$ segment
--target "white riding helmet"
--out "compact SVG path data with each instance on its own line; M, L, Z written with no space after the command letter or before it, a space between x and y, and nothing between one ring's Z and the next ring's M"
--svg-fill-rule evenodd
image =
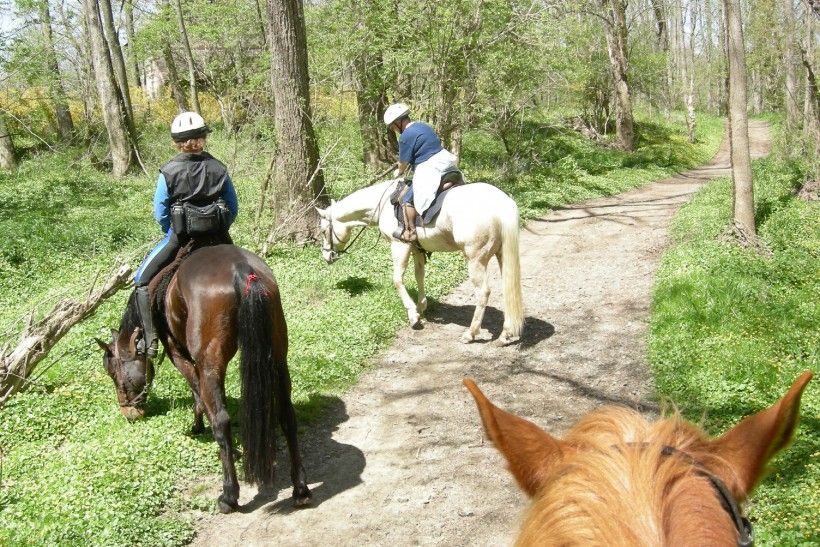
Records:
M202 116L194 112L184 112L175 117L171 125L171 136L174 141L183 142L187 140L204 136L208 134L210 130Z
M410 111L410 107L404 103L397 103L388 107L385 112L383 117L385 125L390 126L394 122L403 117L408 115Z

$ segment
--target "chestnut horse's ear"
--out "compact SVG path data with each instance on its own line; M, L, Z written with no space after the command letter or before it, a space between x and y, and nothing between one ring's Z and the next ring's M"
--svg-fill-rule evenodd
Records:
M747 497L763 474L764 466L775 454L790 443L798 422L801 396L807 384L813 376L812 372L806 370L794 383L782 399L770 407L744 419L730 430L710 443L710 450L729 464L736 474L741 492L735 492L741 500Z
M563 442L553 437L531 422L499 409L491 403L471 379L466 378L462 381L475 399L486 431L488 436L507 460L511 471L520 486L528 495L533 496L541 489L551 467L563 457Z

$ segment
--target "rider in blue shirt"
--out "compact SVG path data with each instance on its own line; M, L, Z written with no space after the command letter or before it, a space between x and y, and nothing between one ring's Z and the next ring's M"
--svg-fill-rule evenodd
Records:
M175 257L180 247L190 239L187 234L175 232L172 226L171 209L174 205L188 203L198 206L204 206L222 201L228 212L227 224L221 228L225 235L238 213L238 203L235 189L225 166L204 150L209 129L202 117L194 112L185 112L176 117L171 126L171 136L179 153L161 168L154 197L154 217L165 235L163 239L146 257L134 277L136 302L143 326L143 336L137 348L151 358L156 356L158 347L152 315L148 286L152 278Z
M440 139L433 128L428 124L410 119L408 105L401 103L389 106L384 115L384 122L391 129L399 133L399 157L398 168L394 174L399 177L412 167L414 171L413 182L402 200L405 223L404 232L393 234L396 238L409 243L417 241L415 223L417 214L424 214L434 200L444 173L456 168L456 157L443 147Z

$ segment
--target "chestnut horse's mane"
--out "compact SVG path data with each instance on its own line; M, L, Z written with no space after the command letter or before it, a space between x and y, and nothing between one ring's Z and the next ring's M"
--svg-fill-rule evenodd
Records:
M564 440L569 450L546 478L527 515L518 545L540 544L548 537L550 545L648 545L707 544L732 545L736 543L737 533L729 514L724 510L712 484L699 470L701 466L720 476L732 491L738 491L737 480L729 466L708 450L707 437L701 430L676 416L651 423L635 412L625 408L606 408L588 415L579 421Z

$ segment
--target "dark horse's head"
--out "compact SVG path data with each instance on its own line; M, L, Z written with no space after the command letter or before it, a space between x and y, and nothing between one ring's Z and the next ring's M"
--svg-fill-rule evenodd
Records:
M103 363L108 374L114 382L121 411L128 420L137 420L145 416L145 405L154 375L153 363L141 352L137 352L137 340L140 334L139 317L136 308L135 294L132 294L121 322L119 330L112 329L112 340L109 344L97 338L94 339L104 351Z

